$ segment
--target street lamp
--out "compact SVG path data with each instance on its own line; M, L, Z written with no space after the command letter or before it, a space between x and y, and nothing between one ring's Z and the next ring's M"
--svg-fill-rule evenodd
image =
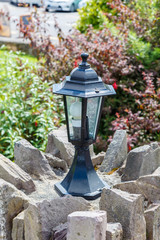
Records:
M71 72L70 76L67 76L65 81L60 84L53 84L53 93L63 95L67 127L68 139L75 147L75 154L73 162L71 167L68 173L62 182L55 184L55 188L61 195L65 195L70 194L74 196L79 196L83 197L87 199L95 199L99 197L104 186L109 187L106 183L101 180L94 169L91 161L89 149L89 145L95 142L96 140L101 114L104 101L104 96L116 94L112 85L105 85L102 80L97 74L90 66L87 62L88 54L85 53L81 54L82 59L82 63L76 68Z

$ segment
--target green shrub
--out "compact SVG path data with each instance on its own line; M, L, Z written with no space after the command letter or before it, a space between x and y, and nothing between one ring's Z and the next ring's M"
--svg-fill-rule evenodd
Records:
M90 0L85 4L87 5L78 10L80 18L79 19L77 23L77 27L81 32L85 32L89 26L90 25L91 25L96 29L104 28L103 27L104 22L105 24L106 19L105 15L103 13L110 10L106 3L106 0Z
M18 139L24 138L31 142L34 146L44 151L46 145L48 132L60 125L60 123L64 120L63 109L61 98L57 97L52 94L51 83L50 84L43 80L38 76L36 67L35 63L36 59L29 61L26 55L22 57L20 53L14 53L6 51L1 51L0 60L0 87L1 91L0 100L0 117L1 121L0 130L0 152L11 159L13 159L13 154L14 144Z
M144 41L136 35L136 33L131 32L129 33L128 42L128 51L129 55L135 56L146 68L150 68L151 65L158 70L159 66L160 54L160 48L156 48L156 47L153 48L151 43L149 42Z

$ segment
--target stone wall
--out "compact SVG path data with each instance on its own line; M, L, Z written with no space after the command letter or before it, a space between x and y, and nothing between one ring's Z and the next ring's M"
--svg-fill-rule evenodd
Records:
M124 149L126 149L126 132L117 132L114 137L114 145L112 142L108 150L105 154L100 154L98 158L90 148L93 162L98 169L97 173L111 188L104 188L99 199L92 201L88 201L80 197L73 197L69 195L64 197L59 196L54 188L54 184L62 180L67 172L73 160L74 148L71 144L69 145L66 137L66 130L63 126L61 129L51 132L48 137L48 144L46 153L42 152L34 147L25 139L21 140L15 144L14 154L16 155L14 163L0 154L0 239L7 240L83 240L160 240L160 232L159 228L160 218L160 147L158 143L153 143L134 149L127 154L123 154ZM116 151L116 157L114 160L119 158L117 170L113 169L115 165L110 164L113 168L108 169L107 158L111 162L114 150ZM114 149L116 140L116 145L120 146L118 151ZM100 165L104 167L101 172ZM128 179L124 182L124 176ZM103 161L104 155L106 159ZM107 169L112 171L107 172ZM123 136L119 138L119 135ZM104 166L106 162L107 166Z

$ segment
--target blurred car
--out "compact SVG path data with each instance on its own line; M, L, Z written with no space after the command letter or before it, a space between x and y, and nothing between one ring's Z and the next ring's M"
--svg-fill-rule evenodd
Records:
M82 0L48 0L47 2L47 6L45 8L46 11L68 11L73 12L77 10L79 3Z
M78 8L82 8L82 7L86 6L86 4L88 0L81 0L79 3Z
M37 7L41 7L43 4L42 0L10 0L10 3L13 4L18 5L16 6L27 5L36 5Z

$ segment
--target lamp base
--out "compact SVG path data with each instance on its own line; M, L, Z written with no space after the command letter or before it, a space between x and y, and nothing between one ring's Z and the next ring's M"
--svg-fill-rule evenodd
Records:
M62 196L70 195L80 197L86 198L84 199L89 200L94 200L100 197L101 195L101 194L103 187L102 189L98 189L97 191L89 193L81 194L77 193L79 194L73 193L71 194L68 192L67 191L61 184L62 183L57 182L59 183L57 183L54 185L57 192ZM105 183L104 182L104 187L110 188L110 186Z
M68 173L64 179L61 183L57 183L55 184L55 188L61 196L71 194L69 195L82 197L88 200L94 200L100 197L103 188L105 187L110 188L110 186L102 180L99 177L93 167L90 156L89 147L85 147L81 146L82 147L75 147L75 156L71 167Z

